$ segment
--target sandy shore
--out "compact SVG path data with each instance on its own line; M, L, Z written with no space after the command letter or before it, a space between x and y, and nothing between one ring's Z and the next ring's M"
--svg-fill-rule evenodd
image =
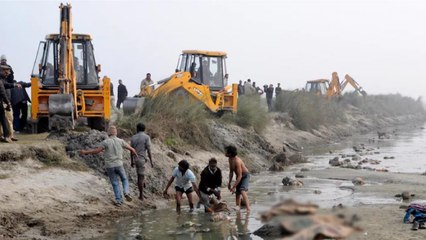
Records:
M364 205L353 207L344 207L343 212L349 215L356 214L361 220L355 224L364 230L349 239L390 239L394 240L407 239L426 239L426 230L411 231L411 224L404 224L402 221L405 213L405 209L401 209L400 206L407 206L414 201L426 201L426 188L424 188L424 184L426 176L419 174L407 174L379 172L338 168L331 168L329 169L308 172L309 176L327 179L331 177L334 179L351 180L356 177L361 177L365 180L366 184L361 186L354 186L354 193L358 193L371 194L378 198L391 199L395 199L396 204L384 204ZM416 196L412 199L403 202L401 198L395 198L394 196L404 191L408 191ZM330 210L322 209L321 211L328 213L334 213Z

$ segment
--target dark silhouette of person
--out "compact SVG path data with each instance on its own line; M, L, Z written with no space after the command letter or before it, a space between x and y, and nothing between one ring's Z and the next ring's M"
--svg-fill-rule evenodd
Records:
M121 105L124 101L126 98L128 94L126 86L123 84L121 79L120 78L119 83L117 97L117 102L116 106L119 110L121 106Z

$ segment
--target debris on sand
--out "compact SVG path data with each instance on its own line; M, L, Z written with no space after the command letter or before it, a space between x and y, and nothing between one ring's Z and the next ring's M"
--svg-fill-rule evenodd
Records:
M285 239L293 240L300 239L308 240L312 239L327 239L331 238L336 239L341 239L346 238L355 232L360 230L359 228L353 227L354 217L352 217L350 221L346 221L344 215L339 217L332 215L321 215L317 214L318 205L312 204L304 204L298 203L292 200L288 200L272 207L269 211L262 213L261 217L263 221L268 221L263 226L254 232L254 234L263 237L286 237Z
M304 204L300 203L297 202L291 199L288 199L271 207L271 209L265 212L261 213L261 220L264 222L268 221L277 216L290 215L300 215L315 214L319 208L318 205L309 203Z
M300 187L304 186L304 184L301 180L297 179L295 179L288 177L284 177L282 180L283 185L285 186Z
M361 177L357 177L353 179L352 182L354 185L359 185L357 186L361 185L364 185L365 183L364 179Z
M268 169L271 171L282 171L288 166L300 163L304 163L308 161L307 160L301 153L297 153L290 155L290 153L282 152L277 154L272 158L272 166ZM286 156L291 155L288 157Z

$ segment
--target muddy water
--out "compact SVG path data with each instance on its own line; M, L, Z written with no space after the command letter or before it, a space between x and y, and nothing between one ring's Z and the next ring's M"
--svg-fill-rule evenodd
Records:
M240 212L232 211L228 214L222 214L225 220L217 222L211 221L211 216L200 209L193 213L189 213L186 200L182 214L177 215L174 210L174 203L170 201L170 205L163 209L143 212L140 217L135 218L121 219L111 225L109 233L100 239L195 239L203 240L209 239L262 239L252 233L262 225L257 218L258 214L281 200L291 198L302 201L309 201L314 202L324 208L329 208L340 203L346 206L355 206L365 204L387 204L396 203L395 198L381 198L363 193L353 193L351 181L323 179L308 177L303 179L304 188L292 189L282 186L281 181L284 176L292 176L303 167L314 169L329 168L328 161L339 154L354 154L352 146L363 143L368 147L373 148L376 153L365 157L383 161L374 168L385 168L392 172L426 172L426 161L422 160L426 153L426 130L418 128L414 130L396 133L388 139L372 142L367 140L377 137L373 135L357 137L347 142L334 144L322 149L315 149L310 156L311 163L295 166L285 172L275 173L265 172L252 176L249 195L252 202L252 212L248 214L244 210ZM225 194L224 198L230 206L234 206L234 199L232 195ZM394 159L383 159L393 155ZM319 190L322 194L315 194Z

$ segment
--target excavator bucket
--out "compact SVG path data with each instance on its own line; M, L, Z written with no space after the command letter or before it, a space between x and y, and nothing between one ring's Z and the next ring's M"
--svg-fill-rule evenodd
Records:
M49 129L51 130L74 129L74 120L73 116L74 108L73 104L74 100L72 94L53 94L49 96L48 107L49 105Z
M127 97L123 103L123 113L126 115L130 115L134 113L139 113L142 111L145 99L145 97Z

